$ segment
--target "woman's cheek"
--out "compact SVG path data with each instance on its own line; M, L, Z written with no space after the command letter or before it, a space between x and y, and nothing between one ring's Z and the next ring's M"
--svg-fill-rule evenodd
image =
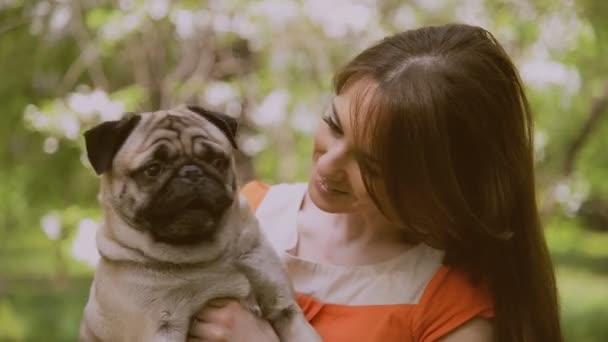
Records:
M313 146L313 161L317 161L323 154L327 152L328 147L328 143L327 138L319 134L318 134L314 137Z

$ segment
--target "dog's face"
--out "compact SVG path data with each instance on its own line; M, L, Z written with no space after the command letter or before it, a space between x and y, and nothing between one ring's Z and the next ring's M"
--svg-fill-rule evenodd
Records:
M213 238L226 212L237 196L236 174L234 168L233 151L236 147L235 139L236 121L231 117L199 108L182 106L174 109L137 115L129 114L119 121L105 122L86 132L85 137L88 157L96 172L103 175L102 190L103 201L110 201L111 207L131 228L149 233L155 241L176 245L193 245Z

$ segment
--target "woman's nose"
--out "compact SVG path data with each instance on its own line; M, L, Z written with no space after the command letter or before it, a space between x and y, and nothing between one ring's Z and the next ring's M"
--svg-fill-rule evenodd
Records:
M347 152L342 146L335 146L326 150L325 153L320 156L317 162L317 170L320 176L336 181L343 180L346 176L346 169L349 163L349 157Z

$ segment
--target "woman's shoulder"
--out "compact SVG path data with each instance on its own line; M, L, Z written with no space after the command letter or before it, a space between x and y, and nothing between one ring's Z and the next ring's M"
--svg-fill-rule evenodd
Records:
M253 211L257 209L264 198L270 186L269 184L259 181L255 180L247 183L241 188L240 194L246 198Z
M264 207L273 207L289 205L300 200L300 202L305 190L305 183L284 183L273 185L255 180L247 183L243 186L240 193L246 198L252 210L257 212L264 203Z
M280 253L293 247L297 239L296 216L306 189L306 184L299 183L270 185L259 181L253 181L246 184L241 191L241 195L246 198L251 208L258 220L260 228L272 245Z
M419 341L433 341L449 333L474 318L479 317L488 319L494 317L492 296L483 282L473 282L466 272L455 267L442 265L427 285L413 315L413 325Z

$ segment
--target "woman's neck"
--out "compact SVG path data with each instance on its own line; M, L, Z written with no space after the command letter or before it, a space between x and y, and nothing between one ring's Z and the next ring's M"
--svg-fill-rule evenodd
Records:
M312 216L317 220L324 223L322 226L330 227L334 237L344 242L359 241L375 242L376 241L388 240L392 241L399 240L403 234L403 230L396 225L390 222L378 211L364 210L360 210L348 213L328 213L321 210L316 206L306 193L303 199L300 211L303 211Z
M315 206L306 195L298 216L298 244L296 253L301 257L324 263L347 265L357 265L374 263L386 260L403 253L412 246L403 239L403 233L396 227L385 220L379 215L364 212L332 214L324 212Z

